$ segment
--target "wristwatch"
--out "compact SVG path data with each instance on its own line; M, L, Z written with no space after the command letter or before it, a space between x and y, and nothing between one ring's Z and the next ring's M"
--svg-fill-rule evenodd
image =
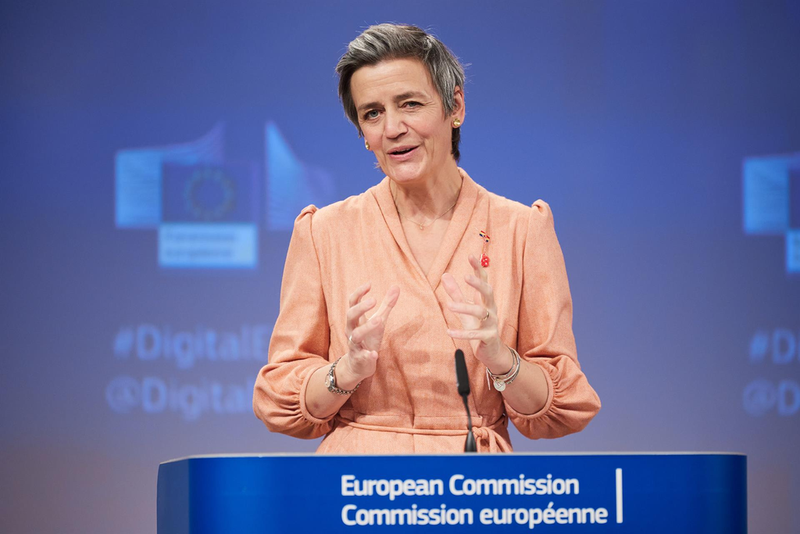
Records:
M328 373L326 377L325 382L327 389L332 393L343 395L349 395L353 393L357 390L360 385L360 381L352 390L344 390L336 386L336 382L334 372L336 366L341 358L339 358L332 364Z
M504 391L509 383L510 385L518 375L521 365L521 359L519 353L511 347L508 347L512 354L514 361L511 369L508 373L501 375L495 375L486 367L487 381L490 388L493 384L496 390L500 392Z

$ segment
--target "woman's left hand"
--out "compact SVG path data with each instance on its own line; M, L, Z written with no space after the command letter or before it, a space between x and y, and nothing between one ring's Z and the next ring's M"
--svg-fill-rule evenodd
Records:
M447 333L454 339L462 339L470 341L475 356L494 373L499 374L506 373L513 364L513 358L499 337L497 310L492 287L488 282L488 275L477 257L470 255L468 260L475 273L465 276L465 283L475 289L472 301L466 299L454 277L446 272L442 277L443 286L451 299L448 303L448 308L458 316L462 326L461 330L448 329Z

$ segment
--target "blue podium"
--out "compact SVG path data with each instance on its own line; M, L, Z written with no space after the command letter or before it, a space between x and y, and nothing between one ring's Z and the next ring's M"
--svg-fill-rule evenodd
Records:
M161 463L158 474L158 533L163 534L201 533L398 532L419 529L425 532L575 532L736 534L747 532L746 477L746 456L738 454L683 453L626 454L505 454L362 456L288 455L192 457Z

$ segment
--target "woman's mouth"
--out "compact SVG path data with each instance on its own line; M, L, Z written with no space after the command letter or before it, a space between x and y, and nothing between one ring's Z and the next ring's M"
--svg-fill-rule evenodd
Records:
M404 147L399 147L392 150L388 152L389 156L393 159L405 159L405 157L414 152L417 146L402 146Z

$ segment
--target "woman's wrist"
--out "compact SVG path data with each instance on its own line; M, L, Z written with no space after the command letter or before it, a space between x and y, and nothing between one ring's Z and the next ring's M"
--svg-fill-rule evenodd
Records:
M356 387L364 378L354 373L351 364L351 359L348 351L340 360L334 372L337 386L338 387L345 390L350 390Z
M505 344L499 342L499 347L495 354L495 357L489 362L485 363L486 366L492 374L499 375L503 375L509 372L513 367L515 362L513 354Z

